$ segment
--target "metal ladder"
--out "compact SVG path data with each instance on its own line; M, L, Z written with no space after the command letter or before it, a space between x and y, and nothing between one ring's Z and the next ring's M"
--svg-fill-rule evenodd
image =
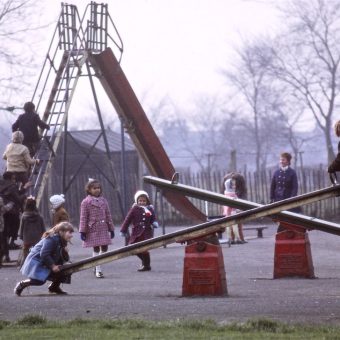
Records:
M36 197L38 206L52 165L52 161L58 148L61 135L67 119L67 116L77 82L82 72L82 67L87 58L82 28L80 24L81 21L77 9L74 5L62 4L62 10L42 69L33 95L32 102L38 97L37 110L43 105L45 105L42 120L50 126L50 129L41 133L41 142L35 158L40 159L40 164L33 166L30 180L33 184L29 192ZM49 94L46 103L42 102L47 91Z
M50 126L49 130L40 131L41 141L36 156L41 162L32 168L30 180L33 185L30 189L30 194L36 197L37 205L39 206L55 155L59 146L62 134L67 124L68 113L78 80L82 76L88 76L91 70L87 67L82 70L83 65L87 63L89 52L102 52L107 46L108 36L107 32L108 18L112 21L108 14L107 5L92 2L87 6L82 18L80 18L76 5L62 3L62 9L33 95L32 102L36 102L37 113L40 107L44 107L42 120ZM90 17L84 29L84 24L88 10L90 10ZM121 45L114 42L118 48ZM47 99L43 96L48 93Z

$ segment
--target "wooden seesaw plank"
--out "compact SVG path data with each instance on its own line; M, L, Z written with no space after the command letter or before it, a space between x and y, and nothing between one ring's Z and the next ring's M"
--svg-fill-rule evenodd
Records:
M160 236L130 245L93 257L88 258L71 264L67 264L62 267L62 272L66 274L70 274L125 257L138 254L156 248L161 247L168 244L202 237L218 231L222 228L266 216L271 216L278 213L283 210L290 209L298 206L315 202L320 200L338 196L340 192L340 184L332 187L316 191L277 202L247 210L234 215L203 223L171 233ZM338 226L337 235L340 235L340 226ZM333 233L335 233L335 229L332 229Z
M339 196L340 185L337 184L326 188L318 190L281 201L288 203L291 199L294 204L283 209L281 211L267 216L273 219L294 224L307 229L314 229L337 235L340 235L340 225L332 222L300 214L287 211L282 211L302 205L309 204L313 201L299 204L299 198L311 196L320 196L319 200L328 198L328 192L334 192L335 193L333 197ZM180 192L184 195L222 205L228 206L242 210L247 210L265 206L260 204L245 200L228 198L224 195L190 186L178 183L179 184L174 184L167 180L152 176L144 176L144 181L165 190Z

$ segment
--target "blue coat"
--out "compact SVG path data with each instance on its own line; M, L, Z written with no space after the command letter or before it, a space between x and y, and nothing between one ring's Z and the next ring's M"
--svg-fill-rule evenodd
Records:
M65 260L63 256L63 252L64 242L58 234L42 239L32 248L25 261L21 269L21 273L30 279L34 279L45 282L49 277L52 272L52 265L59 265L63 264Z
M298 185L296 171L289 167L285 171L281 169L276 170L272 178L270 192L270 200L274 202L282 200L288 198L293 197L297 195Z

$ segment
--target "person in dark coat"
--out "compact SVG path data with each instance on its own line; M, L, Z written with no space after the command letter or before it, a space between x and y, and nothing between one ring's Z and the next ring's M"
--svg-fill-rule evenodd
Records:
M2 267L3 251L4 237L3 239L4 226L4 222L3 215L5 212L5 205L3 200L1 196L0 197L0 268Z
M68 222L62 222L44 233L41 240L32 248L25 261L21 269L21 273L27 277L28 279L18 282L14 289L14 293L19 296L26 287L33 286L41 286L48 280L52 281L48 288L50 293L61 294L68 294L60 288L61 283L70 283L70 276L61 275L61 265L70 260L69 258L67 246L73 237L74 227Z
M11 203L11 209L7 210L4 215L4 233L3 235L6 241L3 251L4 252L5 262L10 262L9 253L9 249L16 249L21 247L14 242L17 238L20 224L20 215L24 201L26 197L25 193L26 189L30 184L28 181L20 191L16 182L16 178L14 174L8 171L3 173L3 177L0 181L0 195L3 199L5 204Z
M158 226L153 206L151 205L148 193L142 190L138 190L134 196L135 202L130 209L122 225L120 230L121 236L126 237L128 230L130 224L132 224L132 231L129 240L129 244L137 243L138 242L149 239L153 237L153 228L157 228ZM149 251L142 253L136 255L142 260L142 264L138 271L151 271L150 261L151 263Z
M5 255L7 250L7 256L8 254L8 245L7 238L4 233L5 226L4 219L4 215L7 211L11 210L13 206L13 202L8 202L5 206L4 201L4 200L0 195L0 268L2 265L3 258ZM8 261L6 262L9 262L9 258Z
M39 213L36 205L36 201L33 196L29 196L26 200L25 207L24 211L21 217L19 232L19 238L23 241L22 252L22 256L19 265L21 265L25 260L29 252L29 249L37 243L39 242L42 236L45 231L45 226L44 221L42 217Z
M14 132L18 130L24 134L24 138L22 144L28 147L31 157L35 156L39 143L40 139L38 131L38 127L49 130L49 125L42 121L39 116L35 111L35 105L31 102L26 102L24 105L24 113L20 115L12 126L12 131Z
M333 162L329 165L328 170L329 173L334 173L338 171L340 171L340 141L338 144L338 153L336 157ZM340 137L340 120L336 122L334 127L335 135L338 137Z
M271 181L270 192L270 201L275 202L283 200L292 197L296 196L298 191L298 186L297 175L294 169L291 168L290 165L292 157L290 153L285 152L280 155L280 162L279 160L280 167L274 173ZM302 210L298 207L290 210L290 211L299 213ZM286 229L280 226L279 225L278 232L285 230Z

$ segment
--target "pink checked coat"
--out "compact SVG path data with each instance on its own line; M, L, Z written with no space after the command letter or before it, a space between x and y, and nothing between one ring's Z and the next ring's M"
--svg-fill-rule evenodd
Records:
M107 245L111 244L110 231L114 230L112 219L107 200L103 197L96 197L89 195L81 202L80 213L80 219L79 232L82 232L86 234L86 238L83 242L83 247L91 247Z
M149 212L146 212L144 208L136 204L133 204L126 217L121 227L120 232L126 233L130 224L132 224L132 231L129 240L129 244L152 238L153 236L153 232L152 223L156 220L154 210L152 205L149 205L146 207Z

